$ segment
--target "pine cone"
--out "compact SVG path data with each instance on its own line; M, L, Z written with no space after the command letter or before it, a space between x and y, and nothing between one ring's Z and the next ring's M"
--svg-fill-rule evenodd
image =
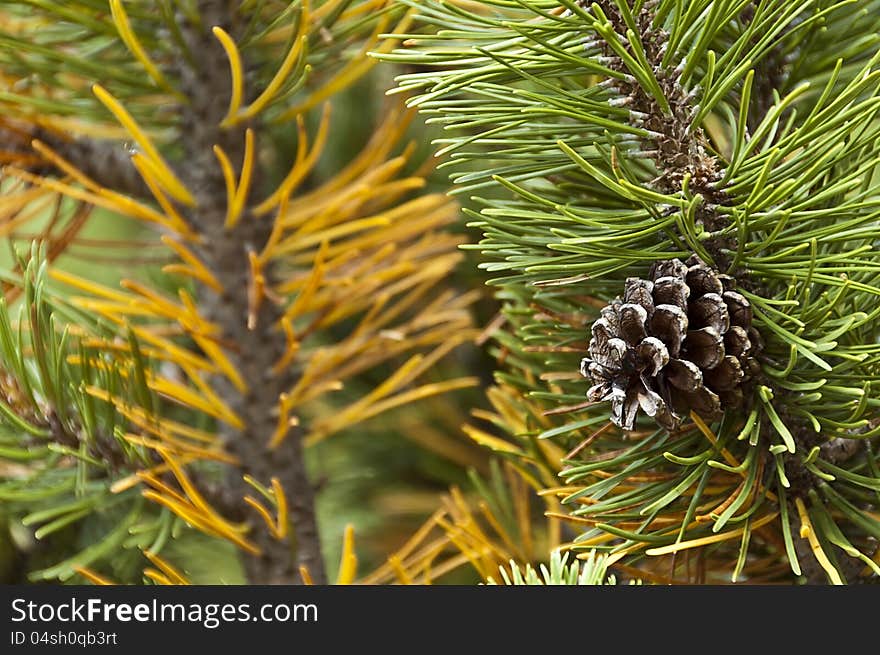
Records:
M717 419L727 409L736 409L743 405L745 393L759 368L756 358L762 347L760 336L752 325L752 309L747 299L734 290L736 280L714 270L694 255L684 263L677 259L655 262L647 279L627 278L623 299L617 298L601 310L601 317L592 325L589 357L582 360L580 372L594 382L587 395L590 401L612 401L612 422L626 430L632 430L639 407L668 430L676 429L691 409L705 419Z

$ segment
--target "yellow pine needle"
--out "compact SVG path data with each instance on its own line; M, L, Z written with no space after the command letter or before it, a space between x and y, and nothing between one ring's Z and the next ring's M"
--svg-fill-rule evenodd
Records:
M197 272L198 276L210 287L219 293L222 293L223 287L214 275L200 259L187 247L169 235L161 235L161 242L174 251L181 260L188 264L191 269Z
M313 431L306 439L305 443L310 446L320 441L352 424L364 421L396 407L429 397L442 394L461 389L478 386L480 378L472 377L458 379L424 385L415 389L410 390L375 404L359 412L349 412L345 409L341 414L346 414L345 419L333 421L331 426L322 426L323 429Z
M204 353L224 374L234 385L238 391L244 394L248 391L248 387L238 370L225 353L221 347L216 344L212 339L193 334L192 336Z
M314 197L315 204L305 206L297 201L293 203L295 210L291 211L288 204L288 211L279 214L277 219L286 230L297 228L299 234L315 233L326 227L334 225L348 218L356 217L360 206L364 204L371 193L369 176L365 176L358 180L358 186L352 185L347 188L341 189L337 193Z
M154 569L148 567L143 570L143 576L162 586L175 586L173 582L165 575Z
M427 425L419 420L412 418L407 418L400 422L399 431L406 439L434 454L464 469L473 468L482 473L486 473L485 451L476 454L468 443L462 441L454 431L449 431L440 426ZM444 410L442 406L437 410L433 410L443 415Z
M294 252L311 248L322 242L337 240L356 233L389 226L392 220L387 213L376 216L350 221L322 231L316 234L304 236L300 235L290 240L290 245L283 250L286 252Z
M289 531L289 517L288 502L283 488L278 477L272 477L271 482L277 507L278 517L277 527L279 538L286 538Z
M33 117L39 124L57 133L67 133L79 136L86 136L104 140L110 139L120 141L130 138L124 127L88 122L73 117L45 116Z
M288 217L287 221L295 224L301 221L290 221L291 216L307 216L329 199L333 198L339 190L344 188L366 172L374 170L388 155L410 123L414 112L402 113L399 107L392 109L361 152L337 174L318 188L300 197L288 207L289 211L280 211L278 215ZM297 115L297 122L300 133L299 137L297 158L294 168L302 165L300 150L305 144L303 115Z
M462 428L466 435L479 445L486 447L496 452L506 453L521 456L525 454L519 447L509 442L470 425L463 425Z
M206 433L202 434L199 430L165 419L156 419L146 417L143 411L134 411L117 406L117 410L126 418L137 426L157 436L162 440L177 441L170 435L174 434L203 443L213 444L217 443L217 436ZM111 487L112 493L118 493L136 485L141 475L149 475L163 473L168 470L168 464L161 464L152 468L144 470L115 482ZM177 458L183 462L188 461L186 455L182 454ZM104 398L109 398L109 394L104 394Z
M86 567L79 566L75 566L74 571L94 584L101 586L113 586L116 584L109 579Z
M131 327L138 340L150 343L164 353L162 357L183 367L185 366L192 370L200 370L208 372L214 372L218 369L210 361L196 355L185 349L178 346L172 341L143 328L137 327Z
M372 35L364 44L359 54L349 59L345 66L338 72L325 84L314 92L302 103L287 110L279 117L279 121L289 120L294 115L306 112L318 104L340 92L362 77L376 65L377 60L369 56L368 53L385 53L396 47L398 40L394 39L388 39L376 48L381 33L385 30L389 19L385 16L381 19ZM409 10L394 29L395 32L405 32L410 25L415 15L415 11Z
M72 303L79 308L89 310L111 319L121 317L133 317L138 316L152 318L156 318L156 314L155 309L142 302L120 303L98 300L76 296L71 299Z
M457 555L436 566L436 568L431 569L433 561L440 552L435 552L426 557L424 561L424 573L423 584L432 584L431 579L431 575L435 579L440 577L467 564L468 560L466 556L462 554Z
M220 124L224 128L234 125L237 121L237 116L241 106L244 90L244 80L242 60L238 49L234 41L227 32L218 26L214 26L211 31L218 40L226 53L229 62L232 85L229 108L225 117Z
M262 552L257 546L236 532L230 532L226 526L216 524L189 505L182 504L152 491L147 490L142 493L144 497L169 509L192 526L205 532L228 540L253 555L259 556Z
M300 565L299 570L300 574L303 584L309 586L313 586L314 582L308 569L305 565Z
M388 562L401 585L413 585L414 583L412 578L397 555L392 555L388 557Z
M228 454L217 450L210 450L169 438L164 439L157 441L141 435L131 434L126 434L124 438L131 443L153 449L165 448L177 455L198 459L214 461L235 465L239 463L239 459L233 455Z
M481 515L484 517L491 527L502 540L511 553L516 553L519 549L509 534L507 530L503 527L485 501L481 501L478 505ZM520 559L523 553L519 553Z
M201 411L215 418L220 419L238 429L243 429L244 425L241 419L221 400L214 394L208 398L183 385L177 383L165 378L155 378L148 381L149 388L170 400L186 407ZM190 378L195 382L200 379L197 374Z
M371 274L373 270L387 264L398 249L398 245L394 243L388 243L383 247L370 254L354 251L345 251L335 258L326 262L326 268L331 271L338 271L337 275L327 280L323 286L328 288L334 286L351 287L357 280L362 280ZM306 272L300 271L292 278L278 286L279 292L283 294L291 294L299 292L302 287L307 286L313 271ZM411 271L414 267L414 263L408 261L396 266L407 266L406 270Z
M280 322L285 335L286 343L285 351L276 363L273 365L272 370L273 375L277 375L290 366L300 349L300 343L296 337L291 320L285 315Z
M276 247L283 235L284 229L279 217L285 213L290 201L288 196L281 199L278 208L278 212L272 224L269 236L266 241L260 256L261 260L268 261L272 258Z
M255 156L254 149L254 131L249 127L245 132L245 147L243 155L243 160L240 178L235 190L231 206L228 209L225 228L229 229L235 226L240 219L246 202L250 187L252 176Z
M181 466L171 453L164 449L159 449L157 452L161 455L163 460L168 464L177 481L181 486L187 498L190 503L208 516L215 518L218 522L226 526L231 530L235 532L243 532L247 528L235 528L221 517L214 512L210 505L203 497L192 483Z
M484 580L487 579L494 567L485 564L484 561L491 549L484 547L474 546L465 539L462 538L461 531L447 521L440 519L437 524L445 530L447 539L456 546L461 553L465 556L472 566Z
M291 408L302 402L310 393L314 394L319 381L319 377L323 374L325 368L333 364L329 362L328 352L322 349L314 352L308 360L297 382L289 393L282 395L283 404L288 402ZM282 426L279 417L279 428L276 437L280 434ZM284 433L278 438L283 439ZM332 383L325 386L331 387ZM274 439L269 443L275 443Z
M384 8L388 5L388 0L368 0L365 2L359 3L347 8L340 17L340 22L350 20L355 17L375 12Z
M645 553L650 556L660 556L678 552L682 550L690 549L737 538L742 535L744 528L738 528L731 531L667 545L659 547L646 549ZM778 516L778 512L773 512L752 523L751 529L755 530L772 521Z
M31 144L32 148L49 161L60 170L93 192L99 193L104 188L88 176L46 144L38 139L32 139Z
M366 172L349 184L333 189L327 189L324 193L313 196L308 203L297 201L293 204L294 210L280 215L285 227L290 228L300 226L301 231L315 232L327 225L333 224L355 214L360 208L373 198L379 198L384 206L392 205L393 198L383 183L397 175L407 161L401 156L388 161ZM423 178L408 178L402 181L410 188L420 188L425 185Z
M274 501L272 494L273 492L263 485L249 474L243 474L242 478L244 482L254 488L260 495L269 500Z
M288 505L285 493L277 477L271 478L272 492L272 497L276 506L277 518L274 518L268 510L256 499L250 496L245 496L244 501L258 512L265 522L275 538L281 540L286 538L289 531ZM246 481L249 476L245 476Z
M183 495L179 493L159 478L152 474L145 471L137 472L139 478L151 486L157 491L162 493L170 499L178 503L185 505L191 504ZM168 470L171 470L169 465Z
M357 559L354 548L354 528L352 524L347 524L344 531L343 546L339 570L336 585L352 585L356 577L357 565Z
M452 541L444 534L420 547L409 557L398 556L403 566L409 571L415 571L421 568L430 567L432 562L449 546ZM388 561L362 580L361 584L369 585L390 583L397 577ZM459 560L459 565L467 564L468 560L464 555L460 555L453 559ZM442 565L434 571L434 576L443 574L439 572L442 568L445 572L446 567Z
M444 516L446 512L442 508L437 510L433 514L395 554L402 560L403 560L424 540L433 528L437 525L437 521Z
M307 331L333 324L365 309L369 312L360 320L357 334L362 334L386 324L408 309L409 296L397 300L390 308L386 308L391 298L416 285L427 277L429 284L420 286L431 286L453 268L445 258L442 265L437 261L433 261L426 267L419 268L416 261L406 261L373 271L362 271L357 275L350 267L345 276L326 279L318 290L309 296L296 313L302 316L307 313L320 311L315 324L310 326ZM457 254L450 262L458 262ZM396 278L401 278L397 284L392 284Z
M275 539L280 539L276 524L275 519L267 509L257 500L251 496L248 495L243 498L244 502L256 510L267 526Z
M203 395L205 399L223 415L227 423L242 430L244 426L237 414L233 411L223 399L218 396L210 384L205 381L199 371L191 369L185 365L181 365L181 367L192 382Z
M13 166L6 166L3 171L8 174L40 187L53 191L77 200L108 209L114 212L137 219L162 225L168 225L167 217L160 213L150 208L122 195L109 192L104 195L86 191L57 180L37 176Z
M333 259L343 251L354 249L364 250L386 244L392 239L398 243L403 243L405 239L421 234L431 228L450 222L455 218L454 205L444 198L434 195L422 197L369 217L368 220L382 219L377 221L378 226L385 227L394 223L394 229L381 229L371 230L343 242L332 245L327 256ZM275 255L294 253L304 250L299 236L281 241L275 249ZM365 183L359 190L366 202L369 188ZM311 245L327 237L324 235L309 237ZM336 217L340 223L351 219L351 215L341 214ZM286 216L280 220L286 220L290 217ZM296 255L297 260L304 255Z
M690 416L699 430L710 442L714 447L718 441L717 437L711 429L699 415L692 411L691 410ZM722 449L722 454L730 466L735 467L741 466L740 464L732 454L726 449Z
M386 396L398 388L409 383L417 373L424 358L423 354L418 354L413 356L401 366L383 382L367 394L360 400L353 404L349 409L353 411L358 411L371 405L377 400Z
M166 219L165 225L172 231L192 241L199 241L202 237L194 231L168 198L162 190L158 177L155 164L141 153L134 153L130 159L158 203L165 213Z
M148 417L143 413L139 414L129 412L124 416L139 427L162 438L175 438L179 437L205 444L217 444L219 440L216 435L170 419L166 417Z
M4 198L0 199L0 236L4 237L14 232L24 224L46 211L54 200L54 194L49 190L39 187L31 187L26 191L19 193L13 193L11 189ZM25 207L37 211L24 211Z
M236 184L234 171L230 159L220 145L213 145L213 151L220 165L225 182L226 189L227 209L227 215L224 223L228 226L230 222L230 217L236 194Z
M120 37L154 82L160 87L180 97L179 93L175 91L150 58L140 43L131 27L128 17L120 0L110 0L111 15Z
M102 87L96 84L92 88L93 93L128 131L131 136L140 146L148 158L155 164L156 172L162 185L174 199L188 206L195 206L195 200L191 193L179 179L162 157L151 139L140 127L122 104Z
M298 186L306 177L318 159L326 143L329 132L331 105L327 103L324 108L313 146L306 157L302 159L298 157L290 171L274 193L255 207L253 211L256 216L262 216L281 204L283 200L289 197ZM300 135L301 139L303 131Z
M171 275L179 275L192 278L195 282L200 282L211 288L218 293L222 293L223 289L219 285L213 276L206 275L204 270L199 269L183 264L168 264L161 268L162 272ZM216 283L218 286L214 286Z
M312 23L319 24L323 21L325 17L331 15L337 8L341 4L347 0L329 0L320 7L313 11L310 18Z
M259 311L265 296L265 284L266 280L262 270L262 264L256 252L248 250L249 276L247 289L248 303L248 307L247 326L249 330L254 330L257 326Z
M403 353L408 350L431 344L443 343L442 348L438 348L430 354L430 358L422 361L421 368L408 371L412 379L431 366L434 361L448 349L454 347L470 336L466 331L467 324L451 325L439 328L420 337L412 337L402 340L391 341L380 334L367 338L352 337L333 348L315 352L309 359L303 375L291 393L297 403L302 403L338 386L337 381ZM360 412L364 408L350 406L349 411ZM398 383L401 387L409 382L403 381ZM325 429L326 424L315 428ZM357 401L363 405L370 402ZM334 376L327 379L323 376Z
M162 484L155 476L166 472L170 469L167 464L161 464L146 470L137 472L120 479L111 485L110 490L113 494L121 493L145 481L157 487ZM186 458L182 457L179 460L186 462Z
M304 53L308 43L308 30L310 19L310 5L309 0L302 0L299 31L289 51L275 75L260 95L245 109L237 114L236 120L244 120L252 118L266 107L277 94L285 82L289 79L289 75L297 61Z
M150 349L151 356L155 358L181 365L187 365L192 370L200 370L208 372L218 372L216 366L211 362L195 355L189 351L178 346L172 341L152 332L147 329L136 326L130 326L138 340L152 344L156 349ZM120 346L111 342L101 341L92 339L87 344L91 346L113 351L129 352L129 348ZM116 316L108 315L106 317L119 325L126 325L125 321ZM79 301L75 302L79 307Z
M113 483L110 487L110 492L113 494L121 493L141 483L140 477L136 474L131 474ZM166 466L164 470L168 470Z
M717 506L713 508L708 512L703 514L699 514L694 517L698 523L704 523L717 520L720 516L736 499L739 493L743 488L745 484L745 480L743 480L728 496L724 501Z
M328 241L322 242L318 251L311 271L303 289L299 293L294 301L287 309L284 316L288 321L296 318L300 315L319 289L321 285L324 275L326 257L329 247Z
M386 116L361 152L338 174L328 181L321 187L312 193L316 195L329 193L342 187L356 179L365 172L375 168L386 159L399 142L411 123L415 115L415 110L405 110L403 102L399 101L389 109ZM304 195L303 200L310 199Z
M180 585L190 585L191 583L179 570L157 554L149 550L144 550L143 553L146 558L163 573L175 584Z
M713 446L717 445L718 438L711 429L699 415L691 410L690 416L699 430ZM730 466L737 468L742 464L726 449L721 449L721 453ZM777 500L776 494L766 489L765 493L768 498L776 503ZM746 470L741 470L740 475L745 478L748 474Z
M272 450L282 443L289 433L291 427L298 425L298 418L289 416L294 406L292 394L282 393L279 399L279 414L277 426L275 431L271 437L267 447Z
M132 296L104 286L90 280L82 278L58 268L49 269L49 276L53 279L59 282L96 296L102 297L122 303L126 304L131 301Z
M795 498L796 507L801 521L800 538L806 538L816 559L834 585L844 585L839 573L828 558L821 546L811 522L805 505L802 498Z
M341 380L333 378L328 379L324 376L332 375L332 368L328 371L326 363L316 363L314 356L305 362L304 375L308 375L308 382L299 381L289 393L292 406L297 406L314 399L325 393L342 390L344 386Z
M128 279L123 279L119 282L121 287L134 293L146 299L157 315L163 315L174 319L184 313L183 307L171 301L136 281Z
M384 325L383 318L390 316L394 312L383 312L391 300L391 294L383 291L375 294L375 300L350 336L354 338L360 335L366 335L371 332L374 332ZM406 336L401 332L401 336Z

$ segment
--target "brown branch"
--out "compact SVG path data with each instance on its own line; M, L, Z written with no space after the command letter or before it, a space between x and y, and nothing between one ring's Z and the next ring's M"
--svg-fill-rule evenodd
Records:
M0 124L0 148L6 159L14 161L21 166L36 174L47 176L62 174L52 163L47 161L31 147L32 140L39 140L47 145L76 168L102 186L139 198L151 198L151 193L131 161L131 154L118 141L93 139L88 137L73 137L55 130L15 120L3 120Z
M221 295L205 288L199 301L206 318L222 328L222 341L236 345L229 353L248 389L242 394L226 378L216 380L215 389L244 422L241 430L223 426L220 433L228 450L239 458L242 466L230 468L223 493L215 500L229 513L240 519L246 517L243 497L252 491L241 478L246 473L267 485L271 477L278 477L289 500L289 519L295 535L291 541L277 539L261 527L251 536L263 553L258 557L246 557L245 566L250 584L294 584L297 580L299 566L307 567L314 581L322 585L326 580L316 517L314 491L306 471L301 431L293 428L284 441L272 450L267 445L276 427L279 397L296 382L290 371L275 376L271 371L287 346L283 333L275 328L280 312L272 302L263 303L252 325L248 326L249 302L248 295L249 251L260 252L270 236L271 222L245 214L234 229L225 230L226 206L225 182L211 148L219 144L236 165L243 159L244 126L227 129L219 128L226 109L221 99L230 97L230 82L223 49L209 30L218 25L235 37L240 26L234 23L236 3L225 0L200 0L201 26L191 25L182 14L178 18L189 50L196 55L192 66L181 56L181 89L190 101L183 110L181 139L187 164L179 172L198 203L189 216L193 226L207 236L198 253L225 290ZM263 271L270 286L274 272L271 264Z
M152 198L151 193L131 161L131 154L118 141L100 140L85 137L71 138L37 127L33 137L45 143L86 175L102 186L112 189L136 198Z

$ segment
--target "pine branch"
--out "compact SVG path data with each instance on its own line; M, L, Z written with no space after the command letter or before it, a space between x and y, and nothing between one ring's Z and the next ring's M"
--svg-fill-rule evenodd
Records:
M656 1L643 3L641 8L634 16L636 31L630 29L619 8L612 0L597 3L605 15L606 23L597 16L597 28L601 37L596 43L602 52L605 64L623 76L607 85L608 92L614 96L615 105L629 108L632 125L650 131L644 152L655 164L658 174L652 185L664 192L680 190L686 175L694 192L703 194L711 202L719 202L723 196L716 191L715 184L719 178L717 159L708 153L708 141L701 126L691 126L699 108L695 101L699 90L687 91L682 79L683 66L673 66L663 62L669 34L654 25ZM633 70L624 63L623 52L634 64L643 58L647 65L643 69ZM647 88L634 74L650 75L656 83L656 89ZM724 226L715 218L707 221L707 229L714 231ZM583 0L581 4L588 6L587 0Z
M143 569L144 578L165 584L182 578L156 554L183 524L241 549L251 582L325 581L311 488L302 448L400 405L475 384L473 377L415 383L433 372L441 358L473 335L467 307L476 295L437 290L459 260L460 237L442 229L457 218L457 204L436 194L421 195L424 167L409 175L413 145L398 149L412 114L393 105L363 151L329 177L315 170L330 135L329 102L312 137L307 113L369 71L374 61L351 56L378 42L379 34L410 20L389 3L312 2L250 5L220 1L163 7L159 15L119 0L110 1L111 12L92 6L71 25L53 30L49 41L65 53L26 41L24 24L13 24L8 40L25 44L28 59L12 67L24 79L36 68L51 76L68 66L81 76L70 89L18 84L19 93L0 95L14 109L9 120L47 127L39 141L26 129L18 135L35 150L12 153L6 170L13 179L4 200L18 209L9 229L40 219L47 203L56 208L46 226L37 228L52 246L26 266L79 293L61 299L52 288L23 284L14 272L3 274L11 295L23 288L28 301L50 297L55 314L32 316L26 323L35 343L32 350L11 327L3 326L3 362L31 393L30 403L4 409L0 424L16 428L3 458L48 458L58 450L77 467L24 467L29 482L2 480L0 496L40 504L21 510L40 538L63 528L86 529L109 504L126 512L97 545L31 575L36 579L67 579L78 574L103 584L102 567L120 549L140 548L154 568ZM71 244L93 205L162 229L161 242L141 241L164 251L161 283L124 279L116 290L43 263ZM127 171L114 177L103 170L105 155L53 136L68 131L129 140L131 161L151 195L135 198ZM109 87L93 84L96 65L77 49L75 34L80 29L99 40L111 35ZM277 123L293 128L295 155L274 142ZM69 14L65 3L40 2L41 19ZM363 384L362 373L392 367L382 384ZM20 430L51 441L35 454ZM61 96L83 108L73 121ZM290 167L282 180L266 163ZM55 324L71 331L57 340ZM35 359L36 373L21 362Z
M299 577L299 566L306 566L316 584L326 583L314 505L314 492L306 471L301 429L294 428L275 450L266 448L275 428L278 400L295 382L289 369L274 376L271 372L286 350L284 334L275 328L281 315L274 303L263 303L257 315L252 317L247 280L251 274L249 254L261 252L268 241L272 224L245 215L232 230L226 229L226 182L214 159L214 147L220 145L233 161L241 161L246 125L221 129L226 108L216 99L230 97L231 85L228 71L217 63L225 60L224 50L209 29L217 26L234 35L243 27L235 22L236 2L225 0L203 0L197 5L202 25L195 26L182 13L179 18L187 50L198 55L190 66L184 61L179 73L183 93L191 100L182 110L182 136L186 165L180 174L196 199L196 209L189 214L195 229L212 236L197 250L200 257L215 275L223 290L221 294L206 288L199 299L206 318L221 327L223 339L235 345L234 362L248 391L242 395L227 379L217 380L217 390L243 422L243 430L225 426L221 435L229 451L239 457L243 467L230 469L227 480L228 498L222 505L240 515L240 500L251 490L241 477L243 473L264 481L276 475L292 499L290 522L296 532L296 555L290 543L262 531L254 537L262 555L244 560L251 584L288 584ZM277 281L271 264L262 272L270 286ZM256 170L253 178L260 179L260 170Z
M803 556L815 561L825 579L837 583L852 572L842 557L859 561L858 578L880 573L871 556L878 523L871 513L878 477L874 412L880 357L876 336L880 274L873 246L877 238L877 51L876 2L803 5L778 0L753 4L743 19L744 3L723 0L695 2L488 2L479 9L430 0L405 0L422 8L430 32L416 34L387 58L421 68L399 78L400 90L417 91L412 103L449 131L438 143L461 172L453 178L458 193L476 193L471 226L483 230L483 264L504 303L511 330L496 334L503 381L522 394L523 401L499 423L513 439L549 416L561 417L537 436L560 441L566 450L563 495L584 548L614 549L631 561L693 579L676 554L712 544L708 571L732 568L729 579L772 580L800 573ZM690 424L657 430L660 404L648 393L629 406L656 419L639 424L621 421L622 392L605 394L601 383L615 381L633 395L645 384L650 361L661 367L681 353L677 330L663 334L667 306L701 298L702 260L719 270L713 292L737 303L686 317L689 346L701 351L699 333L733 326L736 306L753 308L759 367L737 410L693 402ZM680 363L658 388L672 404L699 390L695 369L706 363L705 384L723 394L737 391L726 380L745 340L732 338L718 344L715 357ZM586 402L575 359L588 349L584 363L597 395L612 408ZM757 76L781 56L787 77L770 90ZM680 284L672 271L650 281L651 269L690 260ZM761 557L780 558L772 567L757 568ZM712 326L708 316L724 314L725 320ZM799 555L798 539L808 539L808 549Z
M133 197L142 199L151 197L150 191L135 167L131 164L131 153L125 150L118 142L82 137L70 139L44 129L36 129L33 137L43 142L89 177L102 186L113 189Z

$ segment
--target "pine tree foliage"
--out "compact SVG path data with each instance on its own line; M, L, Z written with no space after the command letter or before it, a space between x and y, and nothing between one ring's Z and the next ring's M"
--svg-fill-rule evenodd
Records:
M593 550L585 561L568 562L568 554L555 549L551 554L549 568L542 563L537 572L530 564L523 569L511 561L508 569L503 567L499 569L501 583L490 577L487 584L493 585L502 584L520 586L562 586L575 586L579 585L594 586L606 584L613 585L617 583L614 575L607 572L607 555L597 556Z
M390 50L394 41L379 42L380 33L406 30L412 14L383 0L82 2L5 2L0 29L4 156L1 230L20 255L3 277L7 298L0 310L0 460L0 500L40 540L73 539L64 559L30 572L33 580L101 580L183 582L187 574L159 555L169 541L193 529L239 548L250 583L325 581L312 489L302 449L378 414L427 397L476 384L474 378L436 379L436 363L472 336L468 306L474 298L443 285L460 259L461 238L446 229L459 215L455 201L422 191L429 168L418 166L405 134L413 113L392 102L364 149L329 177L316 168L333 130L333 98L376 65L362 53ZM114 289L52 265L77 236L96 206L150 227L150 247L159 247L167 261L159 278L125 279ZM384 371L383 381L359 396L338 392L366 371ZM134 569L117 565L125 552Z
M608 1L492 0L480 3L403 0L418 11L417 26L398 49L377 56L415 69L398 78L400 91L414 95L410 103L447 132L436 144L448 158L457 194L472 198L471 225L485 235L477 247L503 306L508 328L497 333L498 384L519 394L517 414L504 416L503 429L529 452L544 438L564 449L563 486L551 485L569 508L568 522L579 532L570 548L607 550L614 561L677 581L793 581L851 583L878 578L880 462L878 456L880 269L874 249L880 232L878 217L880 6L875 2ZM624 294L627 278L646 279L653 262L699 257L748 301L762 346L758 376L741 409L715 417L694 412L679 429L665 430L643 413L631 431L610 424L608 403L584 402L589 383L579 372L601 309ZM505 456L520 459L520 446L511 446Z
M488 475L483 476L471 471L469 490L453 486L443 499L440 506L404 544L388 557L387 562L358 580L363 584L432 584L462 579L472 581L475 574L480 582L489 582L502 566L509 565L528 568L547 561L548 555L561 546L563 536L558 501L555 497L537 498L535 493L544 487L527 468L513 460L502 462L493 459Z

